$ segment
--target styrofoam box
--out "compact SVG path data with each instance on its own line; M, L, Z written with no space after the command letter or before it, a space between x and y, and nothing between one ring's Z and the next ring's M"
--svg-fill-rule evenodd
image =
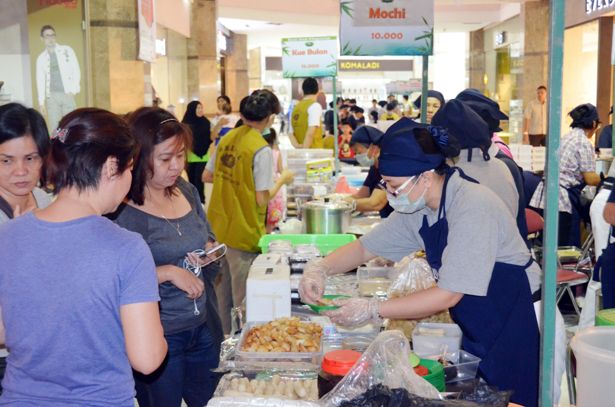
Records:
M265 322L284 317L291 317L291 301L290 268L288 264L278 264L272 267L252 266L249 272L246 285L246 318L248 322L256 321Z
M424 357L442 353L446 346L446 353L451 353L458 352L460 348L462 335L461 330L457 324L435 323L418 323L413 333L412 338L413 351L419 356ZM423 335L419 333L421 328L436 329L440 329L444 330L444 336Z

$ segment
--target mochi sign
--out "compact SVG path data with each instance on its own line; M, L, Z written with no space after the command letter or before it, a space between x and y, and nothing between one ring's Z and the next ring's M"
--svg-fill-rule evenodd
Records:
M340 47L342 56L416 56L431 55L433 47L433 28L434 0L340 0Z

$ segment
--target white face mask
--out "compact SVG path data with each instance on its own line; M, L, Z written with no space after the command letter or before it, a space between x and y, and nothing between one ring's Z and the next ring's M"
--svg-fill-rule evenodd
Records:
M368 157L367 153L356 154L355 158L361 167L370 167L375 164L374 163L374 159Z
M408 195L409 195L414 188L418 183L418 179L412 187L407 193L403 193L396 197L389 193L387 194L389 205L397 212L405 214L411 214L420 211L426 207L426 202L424 198L427 188L423 192L419 198L415 201L411 201Z

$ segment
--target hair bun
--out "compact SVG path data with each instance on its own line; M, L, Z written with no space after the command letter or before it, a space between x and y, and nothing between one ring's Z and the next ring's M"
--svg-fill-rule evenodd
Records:
M442 127L438 126L430 126L429 130L431 135L435 140L439 146L440 148L445 147L449 144L449 135L448 130Z

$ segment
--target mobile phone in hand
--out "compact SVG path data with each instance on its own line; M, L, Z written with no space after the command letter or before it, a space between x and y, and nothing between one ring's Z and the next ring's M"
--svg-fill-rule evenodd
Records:
M220 244L218 245L206 250L203 254L198 257L203 260L209 260L208 264L214 261L218 260L225 255L227 250L227 246L224 244Z

